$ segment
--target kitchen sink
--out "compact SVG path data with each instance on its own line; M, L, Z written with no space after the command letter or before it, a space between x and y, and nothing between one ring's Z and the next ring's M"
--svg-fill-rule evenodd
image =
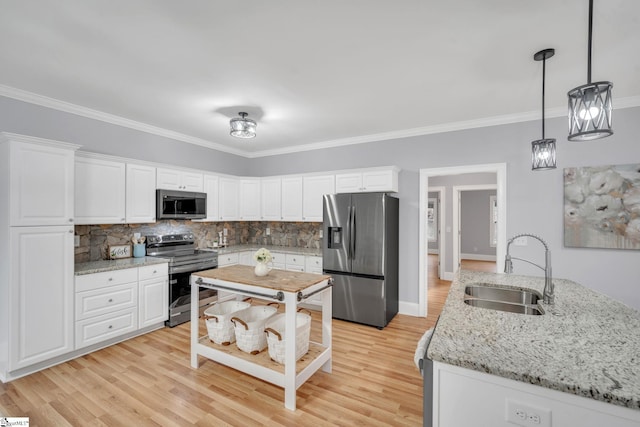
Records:
M490 284L478 283L480 284L469 285L465 287L464 302L470 306L530 315L542 315L544 312L537 302L542 299L542 295L535 290L496 287Z

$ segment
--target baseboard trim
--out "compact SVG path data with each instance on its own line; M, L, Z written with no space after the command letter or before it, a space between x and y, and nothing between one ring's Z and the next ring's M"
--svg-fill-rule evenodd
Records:
M459 257L463 260L467 260L488 261L494 261L494 263L497 259L495 255L487 255L479 254L461 253Z
M407 315L417 317L421 317L419 313L420 313L420 308L419 304L402 301L399 301L399 314Z

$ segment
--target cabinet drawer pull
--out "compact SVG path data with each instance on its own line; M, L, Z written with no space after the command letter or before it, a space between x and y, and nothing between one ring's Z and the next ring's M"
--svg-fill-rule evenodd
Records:
M108 301L109 303L113 302L113 300L111 297Z
M109 278L108 279L109 282L113 281L113 278L111 277Z
M110 325L109 324L108 329L112 329L113 327L114 326Z

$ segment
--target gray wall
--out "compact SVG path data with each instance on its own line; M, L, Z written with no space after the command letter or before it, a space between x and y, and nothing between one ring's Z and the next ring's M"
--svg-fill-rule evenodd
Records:
M540 122L536 121L458 131L305 152L250 160L257 175L265 175L377 166L395 164L402 169L399 180L400 216L400 301L418 303L419 229L419 169L484 164L507 163L506 224L508 237L518 233L527 232L541 235L551 247L554 276L572 280L640 309L640 294L638 287L640 251L565 248L563 244L563 168L567 167L612 164L640 163L640 107L614 110L614 135L605 139L579 143L567 141L567 122L565 118L548 119L546 123L546 137L557 139L558 168L550 171L531 171L531 141L540 138ZM541 246L531 241L527 247L517 247L518 255L541 263L544 259ZM515 273L541 275L541 271L522 263L514 265Z
M496 173L469 173L465 174L437 176L429 178L429 186L437 186L444 187L445 200L444 213L445 220L442 224L446 224L441 231L441 237L444 236L445 242L445 254L441 254L441 262L444 267L444 273L453 273L458 269L453 267L453 236L452 229L454 220L453 215L453 203L454 199L453 192L453 186L482 185L494 185L497 181Z
M554 276L576 281L640 309L640 293L637 288L640 259L640 251L564 248L563 243L563 167L640 162L640 107L614 111L614 135L606 139L580 143L567 143L567 124L564 118L546 120L546 136L558 139L558 170L532 173L530 162L530 141L540 138L540 122L536 121L429 135L253 159L246 159L71 115L0 97L0 130L83 144L87 150L146 160L164 162L227 173L248 174L259 176L378 166L394 164L402 169L399 179L400 219L400 301L418 304L419 228L419 170L430 168L507 162L507 236L523 232L536 233L548 241L552 254ZM541 248L532 243L526 247L518 247L518 255L540 261ZM514 266L517 273L540 274L538 270L529 270L522 263Z
M461 239L460 250L461 254L468 254L472 256L492 256L495 258L497 248L490 246L491 223L490 222L490 197L496 195L496 190L478 190L476 191L461 191L461 208L460 212L461 220Z
M250 174L244 157L229 154L192 144L186 143L136 130L35 105L0 96L0 131L15 133L72 143L82 146L80 150L129 158L217 172L240 175Z

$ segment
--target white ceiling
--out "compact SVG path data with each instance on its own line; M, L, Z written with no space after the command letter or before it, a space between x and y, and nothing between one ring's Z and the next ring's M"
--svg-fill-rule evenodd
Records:
M324 0L245 0L241 2L216 0L63 0L0 0L0 94L110 121L249 157L493 124L540 119L542 64L532 59L534 53L545 48L556 48L556 55L547 61L547 117L565 114L567 90L586 83L588 0ZM613 81L614 108L640 105L640 0L595 0L592 79ZM245 141L229 136L229 120L243 110L258 122L257 138ZM548 135L560 139L566 135Z

